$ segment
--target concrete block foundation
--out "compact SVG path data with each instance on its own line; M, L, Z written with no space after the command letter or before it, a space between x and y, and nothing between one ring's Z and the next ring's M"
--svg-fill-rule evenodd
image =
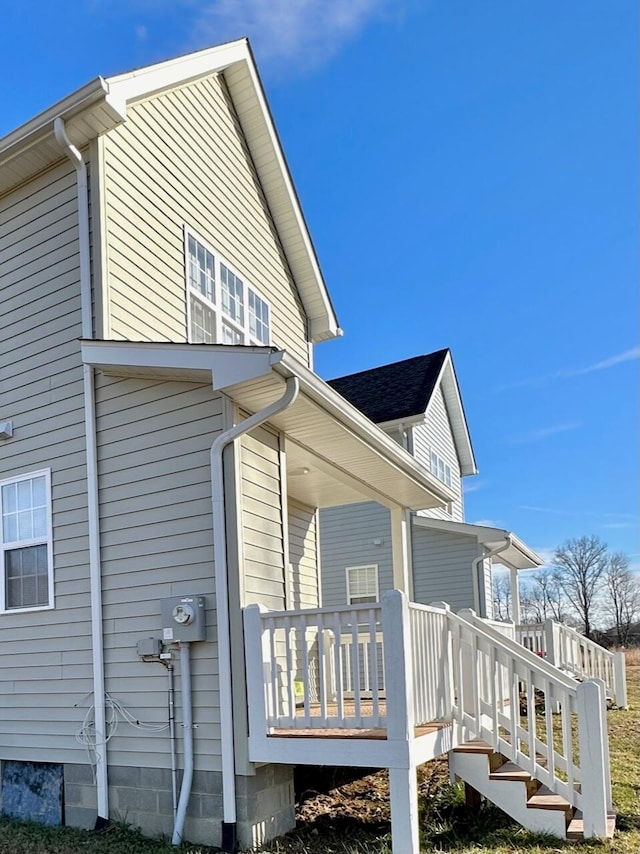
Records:
M254 776L236 777L237 830L239 845L244 848L255 847L289 831L295 824L293 767L268 765L257 768ZM173 827L171 773L169 769L142 768L122 766L109 766L109 801L111 819L138 827L146 836L171 836ZM196 844L220 846L222 839L222 776L220 772L195 771L185 827L185 839ZM96 818L96 795L91 768L87 765L64 764L65 824L88 829L93 828ZM180 772L178 778L178 793L181 780Z

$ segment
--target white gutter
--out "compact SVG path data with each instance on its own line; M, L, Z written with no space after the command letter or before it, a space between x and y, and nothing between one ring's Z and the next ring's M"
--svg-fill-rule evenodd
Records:
M226 851L234 850L236 833L236 802L234 741L232 697L232 679L228 587L226 524L223 461L223 450L232 442L293 404L299 394L299 383L297 378L291 377L286 380L286 388L282 397L219 435L212 444L210 453L215 573L215 595L216 599L221 741L223 798L222 848Z
M511 533L506 533L505 542L491 550L475 558L472 562L472 576L474 600L476 613L480 614L480 595L478 569L481 562L487 559L490 559L511 547L512 543L512 537ZM486 617L486 608L485 615Z
M97 806L98 819L108 819L108 778L106 736L104 670L99 518L94 381L94 372L91 366L83 364L87 487L90 589L93 668L93 686L94 708ZM57 141L75 167L77 176L78 228L81 304L82 338L89 339L93 338L92 319L89 221L87 170L81 153L72 144L67 136L63 119L58 116L54 122L54 132Z

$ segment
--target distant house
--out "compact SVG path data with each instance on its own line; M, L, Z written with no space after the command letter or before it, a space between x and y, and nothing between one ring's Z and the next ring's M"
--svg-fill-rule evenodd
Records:
M582 773L566 739L553 748L541 733L528 753L522 750L523 728L513 715L522 686L554 696L555 705L593 722L588 735L599 742L600 684L580 685L515 642L511 626L501 632L474 617L409 601L413 578L409 563L411 511L439 511L424 524L462 524L459 478L475 469L449 356L444 354L416 411L402 414L414 440L433 444L435 462L410 452L313 371L313 347L341 334L248 45L241 40L110 78L98 77L0 140L0 338L4 346L0 370L0 683L2 807L6 814L89 827L118 816L146 832L231 849L260 843L292 828L294 820L293 769L297 763L389 768L394 852L418 854L416 766L448 752L454 771L484 792L489 785L461 760L470 738L488 739L488 753L520 761L563 802L557 816L533 803L514 813L522 823L564 836L575 808L585 810L585 836L606 834L608 764L604 752L588 751L580 791L569 784ZM381 501L389 511L389 526L378 534L392 554L393 590L376 602L321 608L317 533L319 508ZM429 407L451 419L452 432L428 433ZM352 554L346 566L374 561Z
M443 507L420 510L411 516L410 535L411 596L417 602L428 604L435 601L447 601L453 609L472 608L482 617L493 617L492 594L492 563L498 563L511 570L515 614L519 614L517 571L542 565L542 559L511 531L464 522L463 478L477 474L469 431L450 351L446 349L331 380L329 384L400 444L453 492L454 498ZM353 604L375 598L394 587L390 511L379 503L370 502L321 510L321 531L322 600L325 605Z

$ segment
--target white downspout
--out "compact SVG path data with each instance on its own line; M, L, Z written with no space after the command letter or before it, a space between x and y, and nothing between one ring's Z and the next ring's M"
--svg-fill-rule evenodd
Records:
M508 549L512 544L512 536L509 532L505 538L505 542L501 545L475 558L472 562L472 577L474 600L474 608L479 615L480 612L480 601L479 578L478 572L479 564L486 559L490 559Z
M245 433L255 428L293 404L299 394L299 383L297 378L289 377L286 382L286 390L281 398L219 435L212 444L210 453L215 573L215 593L216 601L220 710L223 798L223 828L222 847L224 851L232 850L235 845L236 827L236 803L231 660L228 585L225 500L224 487L223 454L225 447Z
M92 367L84 364L83 371L87 483L89 562L93 671L97 809L98 821L108 819L108 778L106 740L101 574L95 410L94 379ZM63 119L59 117L54 120L54 132L56 140L76 169L77 193L82 337L89 340L93 336L91 286L88 185L86 165L81 154L68 138Z

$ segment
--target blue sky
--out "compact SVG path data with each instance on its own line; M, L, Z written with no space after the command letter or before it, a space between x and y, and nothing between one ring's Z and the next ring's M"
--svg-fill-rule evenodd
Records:
M98 74L108 75L246 34L251 37L274 115L345 336L316 348L317 372L328 378L448 346L453 350L480 472L467 480L467 518L510 528L545 554L567 537L594 532L638 563L637 514L638 433L637 144L637 7L634 0L394 0L60 0L27 0L2 6L0 136Z

